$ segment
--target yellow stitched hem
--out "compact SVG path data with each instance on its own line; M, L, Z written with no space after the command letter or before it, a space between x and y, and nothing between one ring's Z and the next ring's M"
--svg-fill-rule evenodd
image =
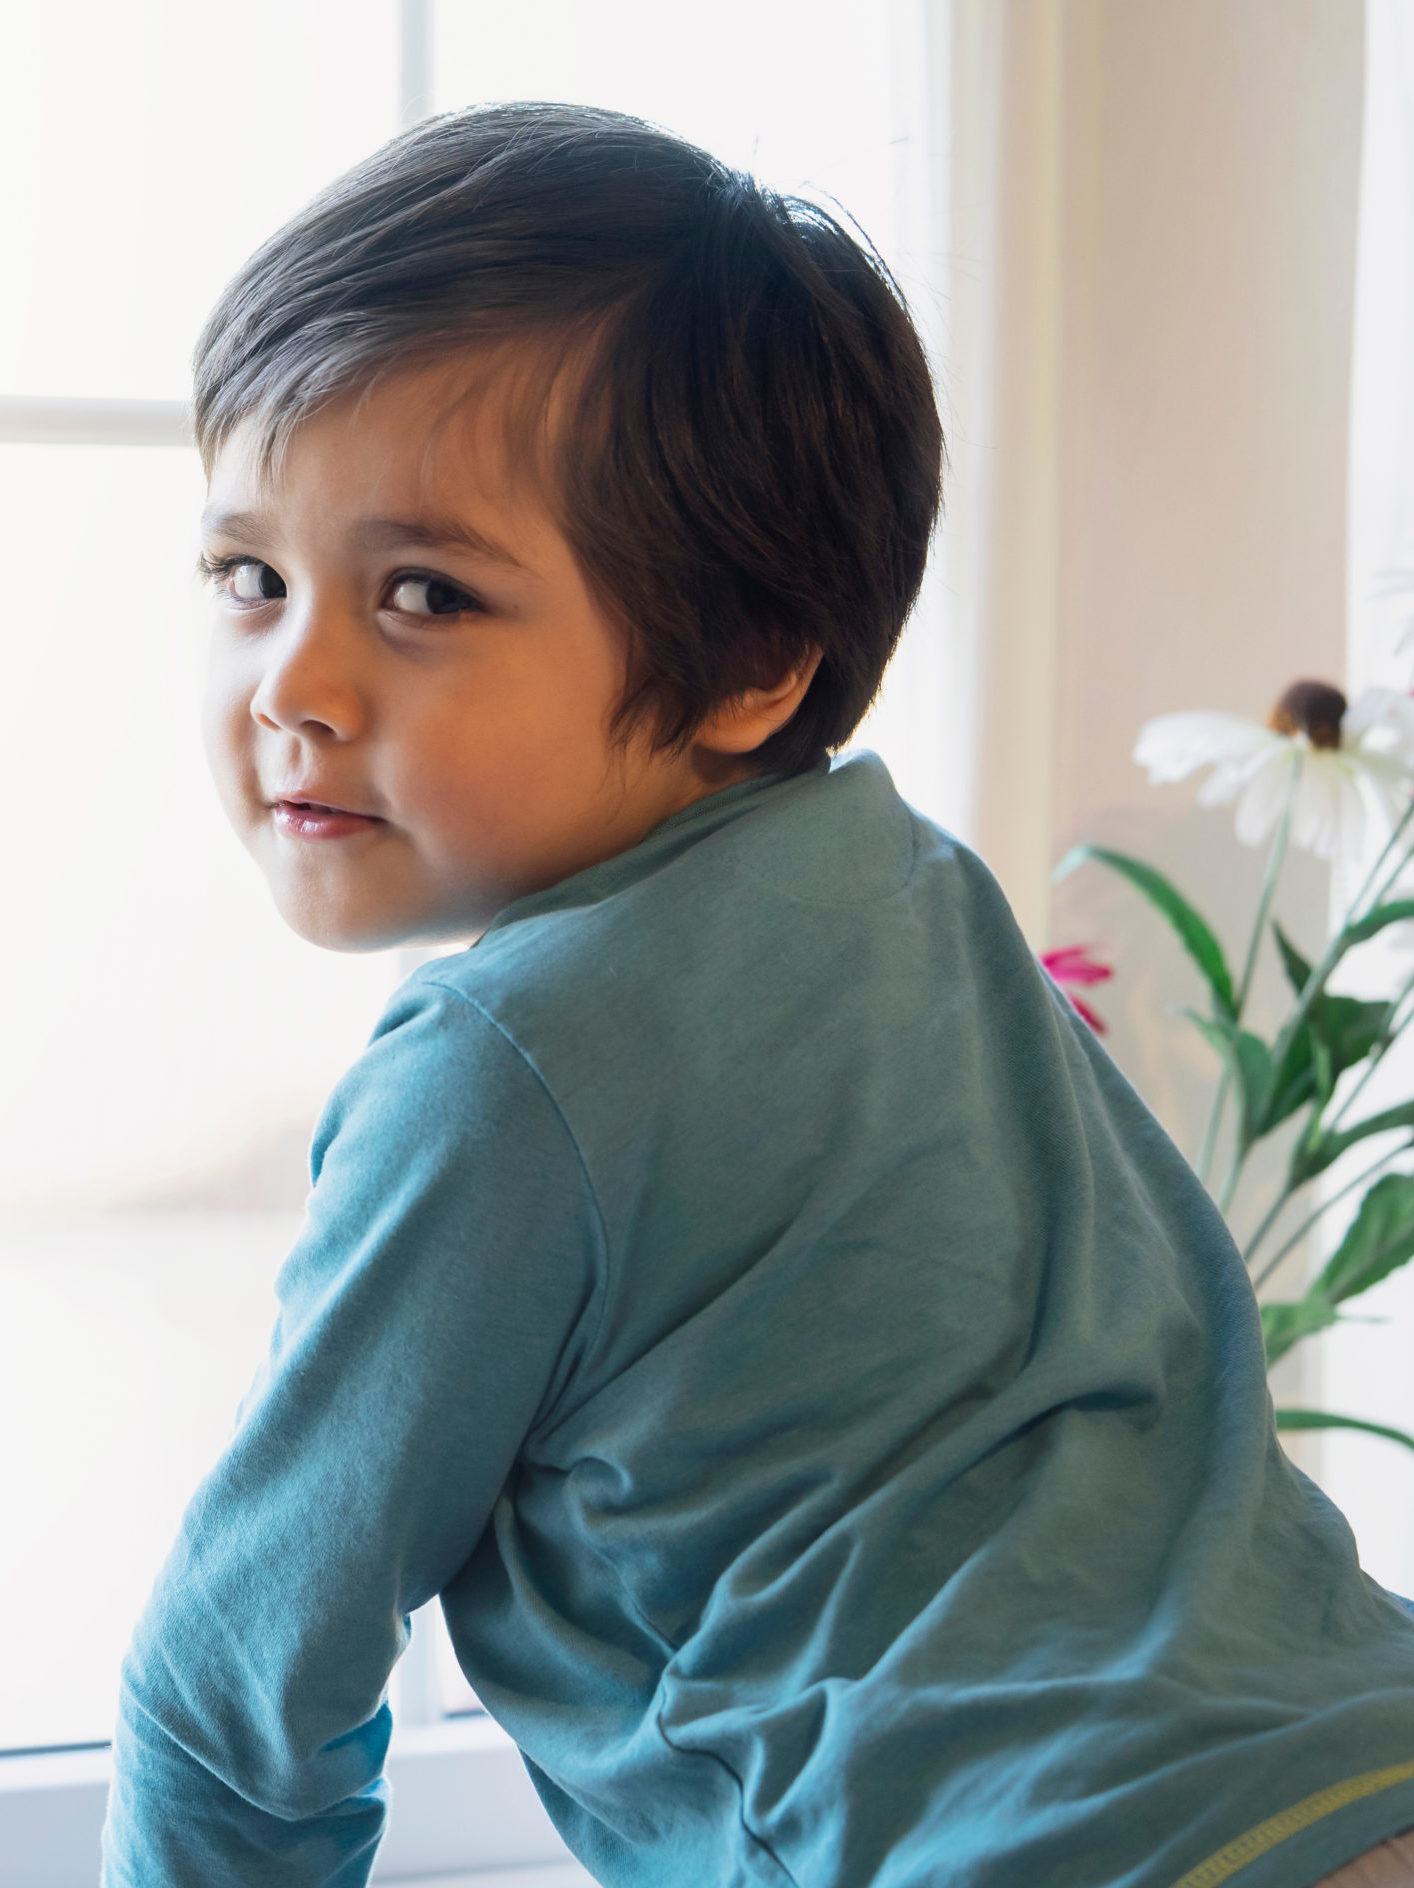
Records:
M1245 1866L1291 1836L1351 1802L1373 1795L1398 1783L1414 1779L1414 1761L1353 1777L1304 1799L1252 1829L1196 1867L1174 1884L1174 1888L1216 1888Z

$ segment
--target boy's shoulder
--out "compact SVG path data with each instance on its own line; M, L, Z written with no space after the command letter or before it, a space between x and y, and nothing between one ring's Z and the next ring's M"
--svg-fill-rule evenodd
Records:
M596 997L665 986L679 991L696 976L711 977L788 937L807 938L832 921L850 928L912 885L923 861L983 867L958 841L906 805L881 758L867 749L790 778L751 782L708 796L655 828L636 846L506 908L472 948L428 965L427 972L498 1016L539 1012L548 1004L595 1002Z
M867 749L790 779L744 784L698 802L653 830L639 845L506 909L473 948L432 962L413 975L475 1005L558 1088L586 1085L602 1095L606 1071L632 1063L632 1080L640 1096L718 1053L724 1037L767 1050L761 1031L814 1028L822 1015L868 1007L870 980L932 982L946 967L1009 958L1020 940L1002 894L980 858L902 799L883 760Z

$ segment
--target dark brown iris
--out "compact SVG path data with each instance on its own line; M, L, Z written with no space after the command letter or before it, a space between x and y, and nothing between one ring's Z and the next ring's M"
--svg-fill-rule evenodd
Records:
M1332 684L1316 680L1304 679L1292 683L1281 696L1267 718L1267 727L1283 735L1304 734L1314 748L1337 749L1341 743L1341 721L1347 707L1346 696Z

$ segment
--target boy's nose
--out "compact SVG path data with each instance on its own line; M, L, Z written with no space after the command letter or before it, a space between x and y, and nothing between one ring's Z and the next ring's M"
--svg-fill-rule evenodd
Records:
M250 711L254 721L270 729L307 734L318 732L341 741L355 738L366 724L367 712L363 693L351 671L348 644L350 632L311 612L302 621L284 623L269 644L269 660L251 698Z

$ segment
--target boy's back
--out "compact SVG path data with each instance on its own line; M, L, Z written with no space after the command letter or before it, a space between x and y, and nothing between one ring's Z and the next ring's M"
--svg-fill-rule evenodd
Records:
M320 1122L308 1227L282 1278L283 1323L230 1450L199 1496L129 1656L121 1739L129 1748L109 1836L115 1883L164 1881L175 1856L291 1851L291 1824L322 1835L327 1881L376 1842L386 1712L376 1708L405 1612L440 1591L458 1657L488 1707L514 1736L569 1843L606 1884L828 1888L1177 1888L1299 1888L1414 1818L1414 1619L1359 1571L1348 1527L1277 1446L1251 1289L1219 1215L1179 1155L1035 963L985 867L900 800L882 763L870 753L699 799L625 852L506 907L472 951L428 965L406 982Z

